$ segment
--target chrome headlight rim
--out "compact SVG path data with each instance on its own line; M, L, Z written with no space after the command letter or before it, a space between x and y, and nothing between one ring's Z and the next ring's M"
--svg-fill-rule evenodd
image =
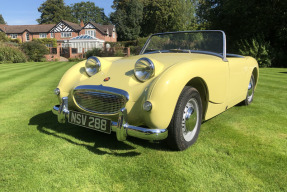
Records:
M101 69L101 63L99 59L97 57L93 56L91 57L89 57L86 62L85 64L85 68L87 75L91 77L92 76L98 73Z
M134 74L138 81L139 80L140 82L144 82L152 78L155 74L155 67L154 63L148 58L145 57L138 59L135 64L134 70ZM140 71L137 71L137 65L138 65L143 62L140 61L144 61L148 63L148 66L150 70L149 69L149 73L144 76L141 76L137 73ZM147 63L142 63L145 64Z

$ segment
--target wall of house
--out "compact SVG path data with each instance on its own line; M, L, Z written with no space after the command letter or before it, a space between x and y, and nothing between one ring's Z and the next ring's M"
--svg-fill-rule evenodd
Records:
M30 32L30 40L35 39L41 38L40 37L40 33L33 33L31 34ZM47 33L47 38L52 38L50 33ZM25 35L25 37L26 37L26 36Z
M96 38L103 40L105 40L105 35L100 32L101 31L96 30Z
M108 42L117 42L117 35L115 32L115 37L107 35L107 37L106 35L104 40Z
M58 40L68 40L74 37L80 36L79 35L79 33L77 32L72 32L72 37L65 37L67 38L61 37L61 32L56 32L55 34L55 38Z
M17 34L17 39L18 39L22 42L23 42L22 39L22 34ZM11 34L8 34L7 35L10 39L11 37L12 39Z
M22 42L27 42L26 35L27 33L29 33L29 42L30 41L32 41L34 39L40 38L40 34L38 33L31 33L27 32L26 30L25 32L21 34L17 34L17 39L18 39ZM51 38L51 34L49 33L47 33L47 38ZM6 35L11 38L11 34ZM69 39L71 38L59 38L62 39ZM78 35L73 35L72 33L73 37ZM61 37L61 33L60 36Z
M115 39L113 36L105 35L107 34L102 34L99 30L95 29L93 30L96 30L96 38L110 42L117 42L117 35L115 32ZM80 35L82 35L86 34L86 30L92 30L90 29L83 29L80 31Z

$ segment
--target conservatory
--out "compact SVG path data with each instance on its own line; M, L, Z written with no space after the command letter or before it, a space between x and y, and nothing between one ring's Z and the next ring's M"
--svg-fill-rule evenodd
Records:
M104 43L105 41L91 36L86 34L85 35L81 35L70 39L71 40L66 40L62 43L62 47L65 48L71 47L72 48L77 48L78 52L78 53L82 53L83 48L84 48L84 52L86 52L91 49L96 48L102 49L104 47Z

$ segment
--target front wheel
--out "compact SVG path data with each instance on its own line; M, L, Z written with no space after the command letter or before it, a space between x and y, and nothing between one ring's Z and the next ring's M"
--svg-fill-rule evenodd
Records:
M176 150L185 150L194 143L197 139L199 132L202 120L202 104L199 92L195 88L186 86L183 90L178 100L174 113L173 117L168 128L169 132L168 143L170 147Z
M253 75L252 73L248 86L247 95L245 99L245 100L242 101L243 106L244 105L248 105L252 103L254 96L255 80Z

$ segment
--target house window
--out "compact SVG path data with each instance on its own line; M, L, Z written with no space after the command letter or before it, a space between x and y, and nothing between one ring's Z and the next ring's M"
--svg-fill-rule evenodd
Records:
M52 31L50 34L51 39L52 38L54 38L54 33Z
M113 38L115 38L115 32L113 32Z
M39 36L41 38L47 38L47 33L40 33Z
M11 39L16 39L17 38L17 34L12 34L10 35Z
M90 36L95 37L96 35L95 30L85 30L85 34Z
M29 41L30 40L28 31L26 34L26 41Z
M65 38L72 37L72 32L61 32L61 38Z

